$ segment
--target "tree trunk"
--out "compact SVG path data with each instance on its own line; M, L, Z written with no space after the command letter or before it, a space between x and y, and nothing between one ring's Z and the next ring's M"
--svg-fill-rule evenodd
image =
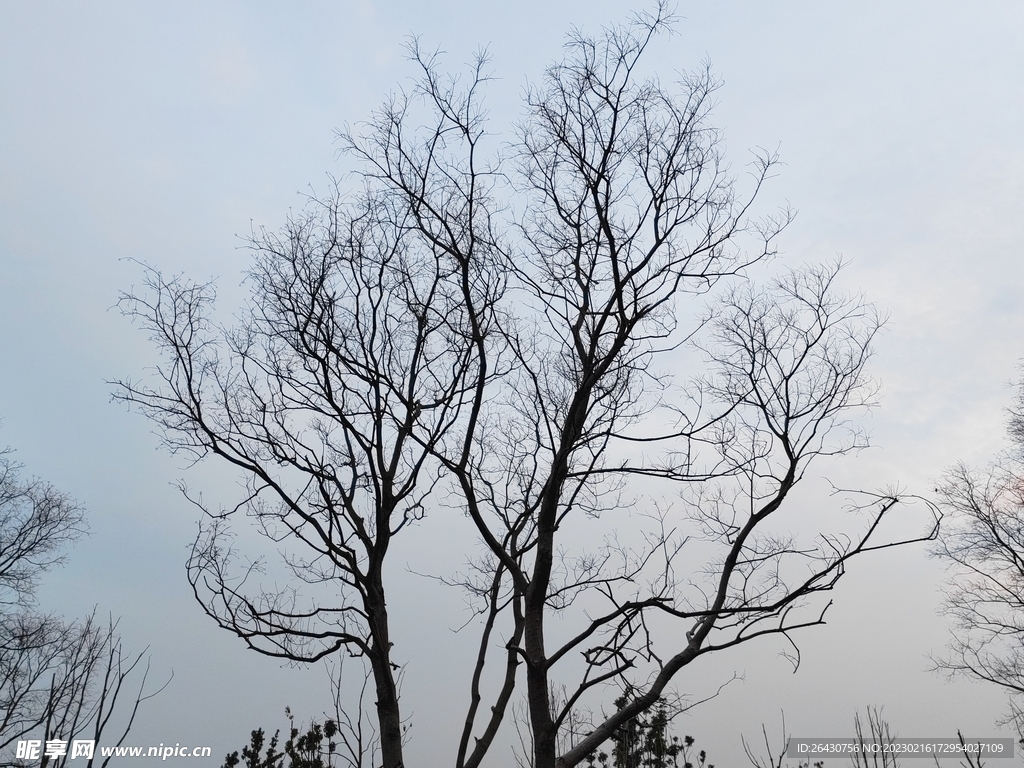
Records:
M372 642L370 660L375 682L377 711L382 762L382 768L404 768L402 726L397 686L394 674L395 667L390 658L391 643L389 637L388 615L383 596L383 589L371 590L366 599Z
M543 601L540 606L528 611L525 620L525 642L527 661L527 687L534 756L533 768L554 768L557 748L556 731L551 715L550 696L544 646L543 615Z
M552 524L548 521L554 519L550 512L546 517L543 509L539 527L537 554L533 576L524 601L524 642L527 661L527 691L533 741L534 760L533 768L554 768L557 751L556 728L552 718L547 660L545 646L544 619L547 590L550 579L552 556Z

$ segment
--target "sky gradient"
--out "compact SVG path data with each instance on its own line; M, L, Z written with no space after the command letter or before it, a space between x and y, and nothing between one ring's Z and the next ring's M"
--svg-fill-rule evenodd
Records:
M93 608L119 616L128 647L149 649L156 678L175 672L169 689L148 705L130 742L211 744L217 757L241 747L252 727L282 725L285 704L307 719L327 706L321 673L279 668L215 627L193 601L182 567L195 530L195 513L171 485L179 477L212 489L226 482L212 466L190 470L161 451L146 419L111 402L108 380L139 375L156 360L147 339L114 309L119 293L141 280L139 261L201 279L217 278L223 310L238 305L247 255L242 238L253 227L279 228L305 192L348 170L337 156L336 129L358 122L414 74L401 45L413 33L459 68L480 46L490 49L496 78L486 96L495 134L519 118L521 90L556 56L571 25L590 30L625 19L634 5L623 2L416 3L312 2L287 7L263 2L145 4L109 1L0 3L0 445L12 445L29 473L49 480L84 504L93 536L74 547L66 567L50 575L40 596L43 607L76 616ZM1024 349L1024 6L1017 2L746 2L680 2L677 35L656 42L648 63L666 79L707 59L723 82L714 116L737 174L757 147L777 149L784 163L762 198L764 211L788 203L799 215L778 242L785 264L847 258L843 287L861 291L891 315L870 371L882 382L881 404L868 421L875 447L837 465L829 476L842 484L930 493L944 468L959 460L980 464L1005 445L1003 423ZM939 612L942 568L917 547L862 557L836 592L828 626L803 633L803 664L795 676L773 640L736 650L677 678L678 688L700 698L740 673L717 699L680 718L677 731L693 734L718 766L745 765L738 735L758 738L762 721L777 733L782 710L794 736L849 736L855 710L878 704L901 737L995 736L1004 699L992 688L964 681L949 683L928 670L928 653L942 653L947 629ZM413 617L395 639L409 661L404 696L413 718L409 764L448 765L454 753L453 725L465 709L466 685L451 683L462 642L448 629L463 623L462 598L402 572L395 577L430 600L395 594L396 606ZM425 526L416 548L428 550L442 535Z

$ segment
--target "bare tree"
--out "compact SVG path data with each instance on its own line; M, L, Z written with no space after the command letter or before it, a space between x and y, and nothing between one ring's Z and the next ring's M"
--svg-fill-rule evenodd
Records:
M35 594L41 575L63 559L64 547L84 533L83 511L68 497L42 481L20 479L20 466L10 460L10 449L0 452L0 749L5 749L14 741L45 723L51 699L66 699L76 686L66 678L74 673L65 661L74 656L80 637L56 617L35 612Z
M858 711L855 715L854 724L856 743L859 748L852 761L854 768L899 768L899 762L892 746L896 737L892 732L888 722L884 719L880 708L870 706L866 708L867 731Z
M10 449L0 451L0 609L5 611L32 606L40 575L63 560L65 547L84 533L83 511L72 499L45 482L35 480L23 481L19 474L20 466L10 459Z
M528 115L520 131L512 185L523 199L507 264L519 319L504 332L516 364L486 405L471 453L442 458L458 482L490 557L492 581L472 584L484 601L485 635L499 613L507 613L507 669L524 664L535 768L577 765L625 723L654 705L678 672L700 657L750 640L823 623L824 608L802 612L807 599L836 585L852 556L901 543L878 534L882 520L902 499L896 492L867 496L861 530L797 538L775 521L813 459L846 454L867 444L850 414L872 403L874 384L863 372L880 319L869 303L840 295L833 287L838 265L793 271L761 291L736 278L773 254L773 242L789 215L751 221L749 207L775 163L770 153L754 158L752 192L740 199L708 119L716 83L706 70L683 77L676 92L638 74L642 54L670 20L661 7L597 38L572 34L566 55L527 96ZM559 734L574 710L610 684L631 694L570 749L558 755ZM676 385L681 348L701 349L709 370L686 391ZM703 321L688 325L681 302L714 291L721 295ZM631 507L650 516L652 525L632 536L622 529L643 520L616 518ZM568 694L554 707L549 692L564 684ZM687 576L682 567L695 559L700 564ZM758 247L742 247L748 235Z
M1020 454L1024 457L1024 386L1022 386L1009 410L1008 432L1011 440Z
M119 745L132 727L141 702L158 692L145 692L149 664L141 666L146 651L130 657L124 650L113 620L103 627L94 616L75 622L37 611L35 594L41 575L64 559L64 548L84 533L83 511L72 499L41 480L21 480L19 466L10 460L8 450L0 453L0 751L9 752L16 741L34 738L41 744L53 741L65 744L78 737L96 741L116 730ZM41 753L43 765L63 766L69 756L56 750L52 756ZM123 695L126 684L132 686L139 680L135 698L125 711ZM0 758L0 765L19 764L9 758Z
M216 456L242 472L247 487L239 504L225 511L202 507L208 518L187 566L196 597L212 617L260 653L305 663L342 651L368 659L375 684L381 754L385 768L402 766L402 721L385 586L385 559L393 538L423 517L426 498L438 479L432 453L476 401L475 382L489 377L472 342L490 333L482 319L501 293L502 276L488 267L488 221L480 200L483 188L463 185L457 171L443 165L441 144L452 127L443 113L424 145L375 146L403 123L413 99L390 102L376 118L375 132L363 150L371 161L397 151L396 174L405 174L411 163L401 154L425 152L435 167L405 182L419 190L417 205L385 187L368 184L360 199L345 203L340 193L326 200L311 199L305 215L290 222L284 234L257 233L250 241L256 258L249 277L253 298L240 328L217 329L205 314L213 300L212 287L147 272L148 296L126 295L124 311L141 319L169 359L160 372L162 391L122 381L119 398L137 405L163 428L168 447L196 458ZM299 547L284 556L286 571L314 590L308 594L251 584L264 565L258 560L239 566L227 522L240 510L254 517L261 532L273 542Z
M1024 401L1024 385L1009 418L1009 434L1014 446L996 458L986 469L975 469L961 463L948 471L938 491L948 515L933 552L951 566L951 578L946 593L946 611L954 621L948 656L936 661L936 668L954 674L964 674L999 685L1011 694L1009 719L1024 739L1024 711L1021 703L1024 692L1024 436L1021 432L1021 405Z
M401 718L386 599L385 558L394 535L420 520L432 503L464 508L482 542L463 573L442 577L478 598L482 630L469 683L469 703L456 753L456 768L476 768L490 749L524 671L533 767L576 766L626 723L655 705L677 674L699 657L757 638L822 624L827 606L808 601L836 584L852 557L905 542L884 537L882 520L905 499L895 492L862 495L849 523L821 520L816 531L798 537L783 514L813 460L847 454L867 445L853 418L876 394L865 368L881 318L869 303L836 290L837 264L786 272L761 290L747 280L751 268L769 261L790 213L754 219L750 208L777 161L772 153L756 154L746 194L729 170L709 115L718 84L706 67L670 87L641 74L643 54L672 21L664 4L596 37L572 33L565 56L526 97L527 112L514 141L483 159L487 137L480 100L488 59L481 53L463 79L442 74L439 57L409 46L422 75L414 88L391 99L361 129L340 135L349 156L361 162L356 192L316 200L280 235L253 235L252 299L238 328L219 327L210 318L213 287L147 271L147 291L125 295L123 307L149 330L165 355L157 387L121 381L118 397L139 407L162 428L167 447L193 458L217 457L240 471L247 484L241 501L223 510L198 502L208 519L189 561L190 582L208 613L259 652L303 662L344 651L368 659L374 679L383 765L402 766ZM244 510L285 553L284 566L306 592L257 584L264 560L243 561L232 545L229 519ZM580 738L564 738L610 689L629 694ZM484 671L495 651L502 657L496 685Z
M893 745L897 737L893 735L889 723L882 717L882 708L869 705L866 709L867 730L858 710L854 715L855 748L850 757L850 768L900 768ZM759 753L742 737L744 751L753 768L786 768L794 765L786 759L791 756L790 747L791 738L786 728L785 716L783 712L778 753L773 750L766 726L762 724L762 734L764 742L764 751ZM825 760L810 761L816 756L802 757L797 756L794 768L824 768ZM935 760L937 768L939 764L937 756Z

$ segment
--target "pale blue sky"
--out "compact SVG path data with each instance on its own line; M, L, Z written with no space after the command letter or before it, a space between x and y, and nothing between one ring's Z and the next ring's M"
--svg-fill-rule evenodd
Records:
M107 379L139 374L154 359L144 337L110 308L140 274L127 257L200 278L219 277L224 304L235 302L246 256L239 239L253 223L277 228L306 189L345 169L336 157L335 128L364 119L385 94L412 76L401 43L410 32L447 51L455 68L486 44L498 79L487 97L496 132L518 116L521 87L555 56L570 24L591 28L624 19L634 3L525 0L516 4L375 2L243 3L38 2L0 4L0 443L13 445L28 469L77 497L88 509L93 536L75 547L67 567L51 576L43 596L48 607L80 615L95 605L118 616L130 646L150 645L156 673L175 669L173 686L149 706L133 741L211 744L217 756L244 743L249 728L281 724L286 703L306 718L323 708L324 689L316 676L278 669L211 625L192 600L182 568L195 517L170 485L183 468L160 451L143 418L109 402ZM844 280L892 313L872 370L883 381L882 405L870 419L876 447L836 471L840 479L872 488L898 483L924 494L944 467L960 459L980 462L1003 446L1002 415L1024 346L1024 11L1020 2L737 2L680 2L678 34L655 45L650 63L666 78L707 58L725 83L715 115L738 170L755 146L778 148L785 164L765 195L766 206L789 202L800 214L779 245L792 264L844 255L851 263ZM894 728L906 736L991 735L1003 702L998 691L967 683L947 684L927 670L927 655L945 644L943 620L937 615L939 567L918 548L866 557L837 592L830 624L803 635L804 667L794 676L771 643L746 648L679 679L680 688L705 694L736 670L747 677L681 722L720 766L744 764L738 738L777 724L780 709L796 735L846 735L856 707L883 704ZM424 622L398 631L409 660L405 694L414 718L410 764L447 765L453 752L452 725L464 707L465 684L451 684L460 645L446 629L461 623L461 595L433 595L441 620L409 595L394 601ZM202 468L192 482L217 484L216 473Z

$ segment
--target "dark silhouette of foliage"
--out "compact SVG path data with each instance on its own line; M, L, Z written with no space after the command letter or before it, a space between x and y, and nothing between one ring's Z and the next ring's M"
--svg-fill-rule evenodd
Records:
M654 707L640 714L617 729L607 746L610 751L600 750L586 756L586 766L605 768L714 768L713 764L708 764L705 750L694 751L695 739L688 735L681 738L670 733L671 717L668 703L662 697ZM613 703L619 709L628 703L628 695L623 695Z
M314 720L304 732L296 726L290 708L285 708L286 716L289 722L288 735L283 751L278 750L280 731L276 731L268 742L263 728L252 731L249 745L226 756L222 768L236 768L241 762L245 768L333 768L338 762L338 744L334 739L339 731L337 722L326 718L322 724Z

